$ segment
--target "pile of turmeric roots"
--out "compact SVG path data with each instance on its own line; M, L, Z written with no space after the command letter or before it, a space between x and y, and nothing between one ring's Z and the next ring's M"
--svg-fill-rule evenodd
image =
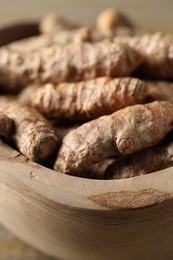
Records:
M159 33L147 32L136 26L122 13L111 8L102 12L97 18L95 24L91 27L86 27L54 14L49 14L40 21L40 35L11 43L0 48L0 135L29 159L53 168L58 174L62 173L82 177L98 179L116 179L127 178L150 173L169 167L173 165L173 82L173 35Z

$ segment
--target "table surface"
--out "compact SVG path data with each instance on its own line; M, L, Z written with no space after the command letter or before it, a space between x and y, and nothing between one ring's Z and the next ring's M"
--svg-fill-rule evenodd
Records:
M19 240L13 235L4 228L1 225L0 228L0 259L3 260L53 260L53 258L46 256L35 250Z
M95 18L101 10L109 6L114 6L128 14L137 24L147 28L172 32L173 16L172 17L173 1L171 0L155 0L151 1L147 5L145 0L106 0L89 0L85 1L75 0L61 0L57 1L51 0L32 0L28 1L18 0L0 0L0 18L1 24L18 20L37 19L43 16L44 14L53 10L62 15L82 21L85 24L88 20L93 23ZM2 227L0 225L0 260L49 260L53 259L42 254L23 243Z

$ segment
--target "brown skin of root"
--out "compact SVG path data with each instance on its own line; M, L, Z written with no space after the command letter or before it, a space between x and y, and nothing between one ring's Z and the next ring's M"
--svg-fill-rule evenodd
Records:
M120 179L133 177L143 175L154 172L173 166L173 142L169 142L171 143L168 143L149 148L139 152L129 155L124 158L122 158L113 162L113 163L109 165L105 172L104 177L106 179Z
M122 109L110 115L101 117L84 124L75 130L72 131L64 138L54 166L54 169L59 172L75 175L76 172L81 172L90 166L107 158L119 156L122 154L126 155L155 145L173 128L173 104L168 102L160 101L161 102L156 101L145 105L136 105Z
M15 132L12 138L20 152L30 159L34 161L40 162L44 162L44 160L48 158L57 150L60 143L60 140L55 129L50 125L48 121L35 111L20 104L14 101L11 101L6 98L0 97L0 112L6 115L14 121Z
M127 17L123 14L117 10L113 8L108 8L110 9L103 10L99 15L97 18L96 25L97 29L102 32L106 31L110 31L114 29L119 26L129 27L131 28L133 27L131 23Z
M4 48L0 49L0 79L1 89L9 92L13 92L21 89L30 84L42 84L50 82L56 84L67 81L77 81L91 79L104 76L110 76L114 77L123 76L127 76L138 66L141 61L140 56L130 48L121 44L117 44L113 42L101 42L96 44L88 43L76 43L68 44L63 46L57 45L50 47L44 48L38 51L29 53L22 53L10 51L8 48Z
M132 105L143 102L147 95L147 89L146 85L143 81L133 78L118 78L114 79L107 77L99 78L94 80L90 80L76 83L63 83L56 85L50 84L40 87L37 91L33 86L33 91L30 87L23 90L19 97L21 101L28 99L30 96L31 101L26 103L30 103L32 107L36 109L47 117L50 118L64 119L68 119L72 121L88 121L89 119L93 119L103 115L110 114L124 107Z
M7 116L4 114L0 114L0 136L6 137L10 137L13 133L14 131L14 127L13 120L12 120Z

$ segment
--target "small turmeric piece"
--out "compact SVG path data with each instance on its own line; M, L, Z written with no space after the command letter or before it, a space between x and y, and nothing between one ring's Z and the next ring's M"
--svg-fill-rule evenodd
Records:
M165 101L157 101L143 105L136 105L124 108L110 115L104 116L84 124L75 130L72 131L68 134L64 138L54 166L55 170L62 173L74 174L83 170L94 164L112 156L119 156L122 154L126 155L146 148L157 144L173 127L173 104Z
M59 32L59 31L68 30L74 29L80 27L79 25L69 20L59 16L57 14L53 13L48 13L42 18L39 25L40 31L41 33L46 34L53 34Z
M119 11L113 8L109 8L107 9L102 11L99 15L96 22L96 26L98 30L99 31L103 32L106 31L110 31L114 29L119 26L132 28L132 25L128 18L122 13Z
M13 133L14 129L14 127L12 119L9 118L9 117L4 114L0 114L0 136L6 137L10 137Z
M73 83L61 83L55 86L52 84L47 84L41 87L33 93L33 96L31 96L31 103L32 107L36 109L47 117L61 119L66 118L71 120L75 120L85 121L96 118L103 115L110 114L124 107L132 105L143 102L147 94L147 88L144 82L138 79L132 78L119 78L113 79L109 77L105 77L101 78L97 78L93 80L84 81ZM25 92L29 92L25 88L21 94L20 100L24 96L26 96Z
M50 125L48 121L35 111L27 107L23 106L15 101L9 100L11 99L0 97L0 112L4 114L14 121L15 132L12 138L20 152L33 161L42 162L47 158L51 156L57 149L59 144L59 138L54 128Z
M169 142L171 143L162 144L137 152L115 161L107 167L106 172L105 170L104 178L109 179L117 179L128 178L142 175L154 172L173 166L173 142Z
M87 43L74 43L62 46L58 45L41 49L40 51L29 53L22 53L10 51L4 48L0 49L0 79L1 89L10 92L14 92L30 84L41 84L50 82L55 84L67 81L76 81L97 78L95 77L110 76L116 77L121 76L127 76L138 66L141 61L140 57L137 53L127 46L121 44L117 44L113 42L103 42L95 44Z

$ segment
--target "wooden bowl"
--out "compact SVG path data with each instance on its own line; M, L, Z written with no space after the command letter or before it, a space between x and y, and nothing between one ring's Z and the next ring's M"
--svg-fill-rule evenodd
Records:
M52 256L58 257L69 260L84 260L111 259L115 260L146 259L151 259L155 258L165 260L173 258L173 167L154 173L148 175L121 180L91 180L74 177L61 174L28 160L18 152L17 152L1 141L0 146L0 222L15 234L29 244Z
M149 259L155 258L160 259L172 259L173 255L173 180L173 168L148 175L121 180L92 180L79 178L65 175L46 168L30 161L13 149L2 143L0 146L0 222L19 237L29 244L52 256L73 260L80 259Z
M17 22L12 25L0 26L0 46L2 46L11 42L25 38L39 34L38 22L28 21L24 22Z

